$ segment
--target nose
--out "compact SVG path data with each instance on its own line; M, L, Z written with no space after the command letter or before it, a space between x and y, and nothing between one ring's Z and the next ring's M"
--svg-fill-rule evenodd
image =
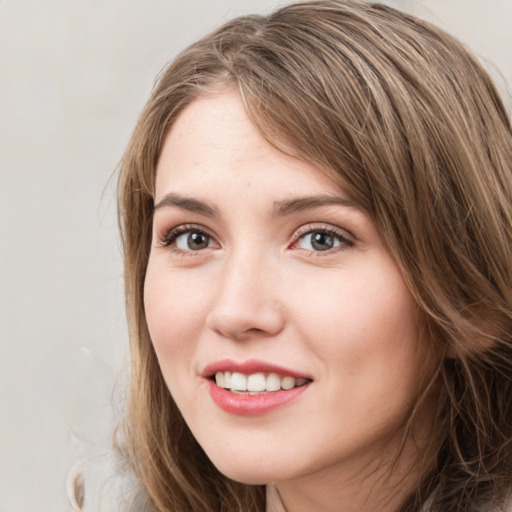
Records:
M284 310L276 292L278 287L276 280L276 268L263 262L263 258L245 257L242 256L225 261L217 284L217 292L214 298L213 306L206 320L206 326L223 337L239 341L257 338L269 338L277 335L284 328L285 322Z

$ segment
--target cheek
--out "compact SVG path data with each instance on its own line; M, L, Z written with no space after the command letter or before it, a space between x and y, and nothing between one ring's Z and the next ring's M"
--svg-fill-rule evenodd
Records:
M374 419L377 414L384 416L390 414L399 416L407 409L419 390L422 373L421 347L418 332L419 311L400 274L391 266L383 268L376 265L368 273L340 272L338 278L322 288L313 302L310 294L301 293L297 290L293 295L297 309L301 311L301 329L309 343L309 350L313 360L321 360L321 373L328 376L326 382L330 390L324 397L330 402L324 408L335 411L340 410L340 403L351 410L354 418L360 418L367 414Z
M322 287L313 277L303 276L301 285L290 291L289 295L295 304L294 309L300 312L301 323L311 334L310 338L321 340L322 345L333 350L343 347L357 359L362 358L367 350L389 349L406 343L412 345L411 340L417 341L418 310L415 302L398 272L393 268L382 268L375 265L376 271L363 274L354 272L348 269L324 281ZM317 289L312 301L312 290Z
M193 286L190 282L180 279L180 274L168 271L159 271L157 267L150 264L147 271L144 289L144 303L149 332L166 381L171 370L178 367L183 368L183 362L188 361L192 358L207 312L207 298L202 286Z

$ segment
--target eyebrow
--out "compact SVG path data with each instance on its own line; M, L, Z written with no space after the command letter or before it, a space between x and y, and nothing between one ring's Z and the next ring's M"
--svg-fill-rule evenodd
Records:
M165 207L176 207L180 209L212 217L219 217L219 210L206 202L192 198L171 193L169 193L162 198L154 207L154 212Z
M274 202L272 214L273 217L282 217L296 212L332 205L339 205L354 208L358 206L352 201L343 197L327 195L318 195L314 196L307 196ZM173 207L211 217L220 217L219 209L207 202L190 197L169 193L162 198L154 207L154 212L165 207Z
M283 201L275 201L272 215L278 217L301 211L332 205L339 205L354 208L358 208L356 203L353 201L343 197L327 195L319 195L315 196L306 196Z

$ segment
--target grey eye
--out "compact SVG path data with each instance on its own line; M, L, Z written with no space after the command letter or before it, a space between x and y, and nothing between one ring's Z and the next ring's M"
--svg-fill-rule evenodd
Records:
M177 236L175 243L177 248L184 251L196 251L201 250L207 248L211 246L212 242L210 238L207 234L200 232L194 231L190 231Z
M342 243L341 237L325 231L319 230L309 232L301 236L297 245L302 249L313 251L326 251L340 246Z

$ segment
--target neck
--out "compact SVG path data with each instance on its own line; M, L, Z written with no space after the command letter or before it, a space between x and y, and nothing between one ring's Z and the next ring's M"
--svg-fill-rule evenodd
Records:
M309 512L314 509L324 512L385 512L396 512L405 498L417 485L425 467L433 465L433 460L424 460L424 453L432 453L425 450L427 443L419 443L411 439L405 442L402 447L400 442L389 443L381 450L380 456L373 450L363 457L359 456L356 460L349 460L293 480L276 483L276 487L286 512Z

